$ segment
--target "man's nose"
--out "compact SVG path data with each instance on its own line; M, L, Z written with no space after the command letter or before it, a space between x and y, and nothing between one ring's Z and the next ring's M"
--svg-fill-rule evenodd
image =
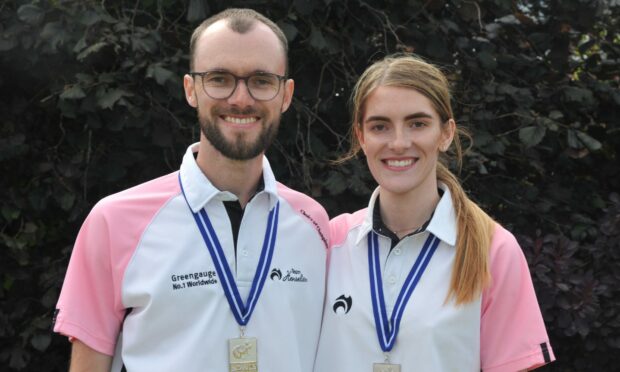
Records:
M251 106L255 101L251 95L245 80L238 80L236 87L232 94L228 99L228 103L235 106L242 107Z

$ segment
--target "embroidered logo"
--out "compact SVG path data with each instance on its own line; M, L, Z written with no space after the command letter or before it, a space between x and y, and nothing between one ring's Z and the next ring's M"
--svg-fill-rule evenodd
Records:
M301 270L293 268L286 270L283 275L282 271L278 268L273 268L270 274L270 277L272 281L279 280L285 282L308 282L308 278L303 274Z
M216 271L212 270L207 271L196 272L185 274L175 274L171 275L172 287L173 290L177 290L208 285L212 285L218 283Z
M282 272L277 268L275 268L271 271L270 278L272 280L281 280L282 276Z
M344 294L336 298L336 299L333 305L333 310L335 314L346 314L351 310L352 304L352 300L351 296L345 296Z

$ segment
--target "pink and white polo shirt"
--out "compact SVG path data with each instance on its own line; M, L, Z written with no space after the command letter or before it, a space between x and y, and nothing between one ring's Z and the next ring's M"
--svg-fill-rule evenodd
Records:
M131 372L178 371L228 371L228 339L239 337L239 327L231 312L211 258L188 206L195 212L205 208L217 234L243 300L247 298L256 269L271 208L280 201L277 238L269 275L244 334L258 339L258 368L263 371L312 371L320 330L325 286L326 248L329 242L328 218L323 208L312 199L277 183L267 160L263 161L264 190L256 194L246 206L240 227L235 258L231 226L223 201L237 199L233 194L216 189L198 168L193 154L199 147L195 143L186 152L179 172L170 174L102 199L93 209L84 223L77 238L58 303L55 331L80 340L99 352L114 356L112 371L120 371L123 365ZM187 198L185 202L179 183L179 173Z
M444 191L426 231L405 237L390 251L391 239L378 235L379 258L386 309L389 317L405 280L430 232L439 239L439 243L405 308L395 345L389 354L391 363L400 364L403 371L513 372L542 365L555 359L546 332L524 255L513 235L498 224L493 236L490 252L492 283L478 299L464 305L456 306L453 301L445 302L449 288L455 253L457 225L450 192L444 185L440 185ZM370 199L369 207L355 213L338 216L330 222L332 247L329 254L328 279L325 308L315 372L348 372L371 371L374 363L382 363L385 358L377 337L370 289L367 236L372 229L372 210L378 195L378 187Z

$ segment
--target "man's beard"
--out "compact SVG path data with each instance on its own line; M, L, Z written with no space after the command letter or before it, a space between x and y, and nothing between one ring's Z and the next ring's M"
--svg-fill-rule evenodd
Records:
M210 117L201 115L198 108L198 118L202 132L213 147L226 157L235 160L248 160L256 157L265 151L271 145L277 134L280 119L279 115L270 122L265 121L266 115L260 115L255 109L244 110L240 110L232 108L224 113L216 107L213 106ZM240 115L260 116L262 120L260 124L261 130L257 138L251 143L246 140L244 134L238 134L233 142L226 139L221 130L215 122L218 117L225 114Z

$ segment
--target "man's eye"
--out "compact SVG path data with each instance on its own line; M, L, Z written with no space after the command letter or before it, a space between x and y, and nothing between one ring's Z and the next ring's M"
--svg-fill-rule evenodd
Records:
M205 82L209 84L216 84L221 85L229 83L231 80L229 76L221 74L210 74L204 77L206 78Z
M254 77L251 79L251 83L255 86L260 87L267 87L274 86L274 80L267 77L263 77L259 76L258 77Z

